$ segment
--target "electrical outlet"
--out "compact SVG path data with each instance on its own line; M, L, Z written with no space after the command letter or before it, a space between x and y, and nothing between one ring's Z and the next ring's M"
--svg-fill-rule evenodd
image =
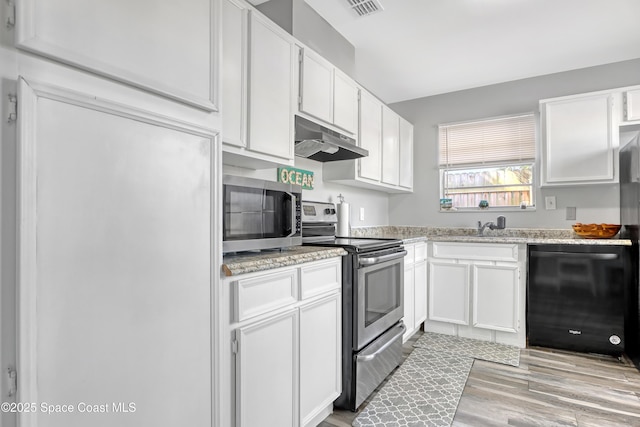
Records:
M576 207L566 207L566 220L576 220Z
M365 215L364 207L362 207L360 208L359 217L360 221L364 221Z
M556 197L554 196L546 196L545 199L545 209L548 210L555 210L556 208Z

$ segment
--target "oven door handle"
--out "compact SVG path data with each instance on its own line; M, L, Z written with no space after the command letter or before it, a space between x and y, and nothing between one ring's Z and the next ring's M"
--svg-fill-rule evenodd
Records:
M293 194L289 192L284 192L290 197L291 201L291 233L287 236L285 237L290 237L294 236L297 232L296 227L297 223L296 214L296 196Z
M375 353L364 355L357 355L356 357L358 362L365 362L370 361L374 359L387 348L394 343L394 342L398 337L403 335L406 330L405 324L401 324L396 333L390 338L389 338L387 342L374 352Z
M364 266L368 266L388 261L400 258L403 258L407 253L406 249L402 251L386 255L379 256L373 257L367 257L359 258L359 266L363 267Z

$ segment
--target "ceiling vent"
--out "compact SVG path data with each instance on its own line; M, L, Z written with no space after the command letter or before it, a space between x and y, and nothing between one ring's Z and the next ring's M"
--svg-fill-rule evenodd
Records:
M383 8L379 0L348 0L349 6L358 16L362 17L370 15L383 10Z

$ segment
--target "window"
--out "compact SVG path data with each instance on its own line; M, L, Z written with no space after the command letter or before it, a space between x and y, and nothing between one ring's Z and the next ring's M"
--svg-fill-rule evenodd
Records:
M531 206L535 205L533 186L534 178L535 148L535 116L531 113L526 114L453 124L444 124L439 126L439 160L441 191L441 199L451 199L451 206L456 209L484 207L488 201L488 206L501 208Z

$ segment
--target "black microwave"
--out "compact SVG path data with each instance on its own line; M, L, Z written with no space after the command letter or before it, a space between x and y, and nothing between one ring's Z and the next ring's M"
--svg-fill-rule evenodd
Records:
M223 253L288 247L302 244L301 221L301 209L302 187L298 185L288 184L230 175L223 175Z

